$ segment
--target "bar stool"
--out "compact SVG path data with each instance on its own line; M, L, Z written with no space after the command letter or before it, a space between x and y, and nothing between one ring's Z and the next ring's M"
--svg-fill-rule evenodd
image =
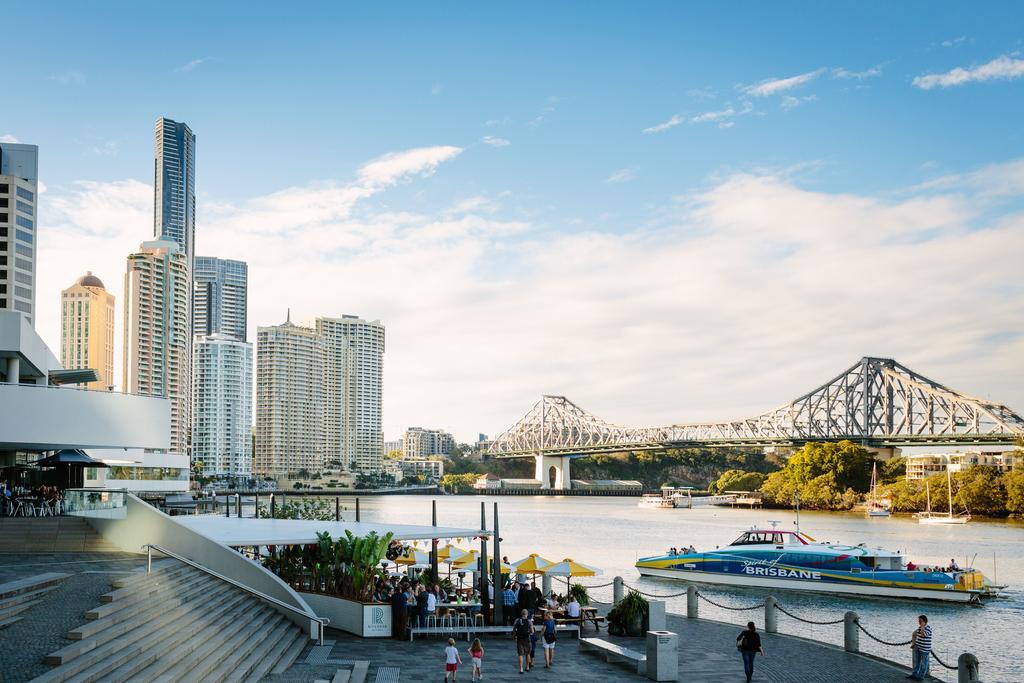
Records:
M473 626L484 626L485 622L484 616L481 612L477 612L474 616L474 620Z
M437 614L428 614L425 622L425 626L428 630L432 628L437 629L438 625L438 619Z
M441 617L441 628L444 632L449 633L453 633L454 627L452 614L452 610L446 609Z

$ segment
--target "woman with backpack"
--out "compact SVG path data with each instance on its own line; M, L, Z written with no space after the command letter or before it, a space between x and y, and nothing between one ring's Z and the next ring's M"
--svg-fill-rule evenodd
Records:
M736 639L737 648L740 652L743 660L745 675L748 683L752 680L754 665L754 659L759 652L764 657L764 651L761 645L760 637L756 630L755 622L748 622L747 627Z
M522 609L519 617L514 622L512 626L512 636L516 643L520 675L529 670L530 666L531 635L535 635L533 625L529 618L529 614L526 609Z
M554 651L556 640L556 624L551 611L545 611L544 616L542 635L543 641L543 649L545 657L545 668L551 668L553 664Z

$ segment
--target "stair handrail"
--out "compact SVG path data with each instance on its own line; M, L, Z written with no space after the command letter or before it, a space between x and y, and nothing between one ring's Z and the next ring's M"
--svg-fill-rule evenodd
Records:
M254 589L229 577L223 575L190 559L156 544L145 544L141 547L147 550L147 573L152 573L152 553L154 549L162 554L172 557L212 576L228 583L272 604L303 616L318 624L317 633L318 646L323 644L325 626L331 621L327 618L318 616L312 612L286 603L278 599Z

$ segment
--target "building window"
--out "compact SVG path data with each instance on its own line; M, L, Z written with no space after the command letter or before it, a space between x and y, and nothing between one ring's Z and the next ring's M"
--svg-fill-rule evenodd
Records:
M16 192L17 196L30 201L34 201L34 194L33 192L21 187L17 187Z
M5 183L0 183L0 193L9 193L9 185Z
M33 253L32 249L23 245L16 243L16 252L21 255L29 258L33 258Z
M15 294L20 297L31 300L32 298L32 294L31 290L19 286L15 286Z
M15 257L15 265L19 268L23 270L31 272L32 270L32 263L24 259L19 258Z
M31 275L15 271L15 279L16 281L29 286L32 286L33 283Z
M26 313L31 314L31 306L30 304L15 300L14 304L14 308L19 311Z
M8 222L9 217L7 213L0 213L0 222Z
M32 205L21 201L16 199L16 206L17 210L22 212L30 216L34 214Z
M33 221L20 215L16 215L16 224L20 226L25 228L32 229L33 227Z
M22 230L16 230L16 234L17 238L31 244L33 242L33 238L32 234L26 231Z

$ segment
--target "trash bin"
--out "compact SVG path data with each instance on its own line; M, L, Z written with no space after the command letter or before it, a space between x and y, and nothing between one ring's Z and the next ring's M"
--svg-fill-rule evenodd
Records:
M648 679L656 681L678 681L678 635L668 631L648 631L646 635L646 674Z

